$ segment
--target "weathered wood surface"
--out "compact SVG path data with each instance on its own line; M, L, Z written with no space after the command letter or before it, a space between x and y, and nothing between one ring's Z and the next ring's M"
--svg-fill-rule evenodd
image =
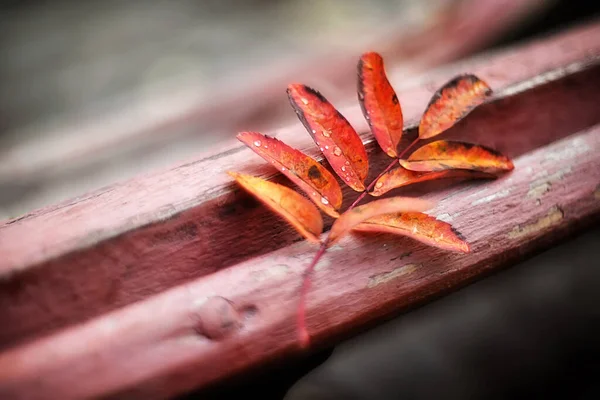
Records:
M303 241L198 279L63 332L0 354L0 396L11 399L80 398L108 395L145 399L161 398L212 382L266 360L292 353L296 348L295 314L301 277L315 250L315 246ZM309 300L308 327L318 344L330 342L367 324L460 286L470 280L545 247L596 219L600 211L600 124L517 158L514 173L491 183L471 185L437 194L441 199L433 214L453 223L472 245L473 253L465 255L440 251L392 235L358 235L347 237L327 253L316 272Z
M224 172L229 168L279 180L282 176L239 143L228 143L221 151L156 174L146 175L4 223L0 228L0 358L0 398L79 398L119 394L131 398L160 398L209 383L296 350L294 319L302 273L317 249L233 184ZM400 311L542 249L597 220L600 208L600 116L597 112L600 89L600 24L487 60L461 63L460 70L452 69L417 88L398 93L409 124L406 141L415 136L413 126L434 90L457 72L473 72L489 82L497 92L495 99L477 110L445 136L486 143L515 158L516 170L493 182L469 182L453 186L431 185L391 193L417 194L435 188L427 197L441 200L434 214L453 223L472 245L473 254L456 255L422 246L408 239L382 235L353 235L334 247L319 264L309 297L308 324L317 345L328 343ZM277 132L278 138L319 158L309 136L299 124ZM372 178L388 161L368 134L362 134L372 160ZM344 111L360 131L367 130L357 105ZM356 196L345 190L346 205ZM220 326L223 319L233 323Z
M238 142L229 142L219 153L205 156L167 170L114 185L58 205L45 208L0 225L0 339L0 348L6 348L143 299L174 286L290 245L301 239L294 231L234 185L224 171L232 168L279 180L282 176ZM417 121L433 91L457 72L470 71L487 80L498 91L496 100L480 108L448 134L490 145L514 157L600 122L597 108L600 78L596 64L600 48L600 24L521 48L515 53L505 53L485 63L481 60L462 63L459 70L452 69L417 88L399 94L409 125ZM309 136L299 123L292 127L270 133L320 159ZM388 161L375 145L370 134L362 134L372 159L372 175ZM366 125L357 105L343 111L363 133ZM346 191L346 205L356 195Z

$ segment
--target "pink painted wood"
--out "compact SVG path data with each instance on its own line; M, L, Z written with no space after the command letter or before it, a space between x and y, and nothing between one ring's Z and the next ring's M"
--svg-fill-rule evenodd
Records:
M0 226L0 349L0 398L76 398L124 394L129 398L160 398L204 385L259 364L292 353L296 345L294 319L302 273L317 248L302 240L294 231L234 185L224 170L234 169L281 181L282 177L242 145L230 143L214 156L208 155L162 172L140 177L7 222ZM457 255L425 247L407 239L382 235L353 235L334 247L319 264L309 298L308 325L317 345L327 344L427 299L453 289L547 246L594 221L600 211L600 160L595 155L600 148L600 116L597 112L600 89L600 23L484 60L468 61L421 86L398 93L409 122L415 123L434 89L458 71L476 73L498 91L494 100L478 109L444 136L488 144L515 158L516 170L494 182L471 182L452 186L432 185L390 193L416 194L435 189L425 197L441 200L434 214L453 223L473 246L473 254ZM279 139L314 156L318 154L300 124L277 132ZM367 133L362 135L371 157L372 178L388 161ZM406 141L415 136L414 129L408 129ZM367 128L364 122L355 124L362 132ZM354 199L346 190L346 205Z
M146 298L174 286L291 244L301 239L298 234L240 190L224 172L232 168L271 179L283 180L279 174L239 142L227 144L215 154L203 156L172 168L120 183L63 203L38 210L0 225L0 322L4 327L0 332L0 349L22 342ZM498 91L497 100L477 110L447 136L455 135L493 146L513 157L596 123L600 118L595 108L600 78L592 67L600 50L600 23L492 57L486 61L466 62L435 77L426 84L399 94L408 123L414 124L435 89L454 74L468 70L487 80ZM269 133L317 158L322 158L300 123L292 127ZM366 132L363 136L371 158L371 178L388 160L376 146L371 135ZM364 133L367 126L365 121L354 118L356 127ZM361 112L357 104L345 114L355 117ZM348 205L356 194L346 190L344 196ZM515 63L519 56L527 62ZM232 229L234 225L245 229Z
M89 322L0 354L0 397L15 399L85 398L111 394L142 399L162 398L207 384L265 361L297 352L295 314L301 277L315 250L314 245L302 241L179 286L144 301L107 314ZM437 194L440 201L433 214L453 223L474 247L471 254L450 253L421 245L408 239L389 235L358 235L347 237L327 253L317 269L309 299L308 325L313 338L319 345L329 342L408 307L461 286L473 279L553 243L600 215L600 124L518 157L514 173L491 183L465 186L460 190L448 190Z

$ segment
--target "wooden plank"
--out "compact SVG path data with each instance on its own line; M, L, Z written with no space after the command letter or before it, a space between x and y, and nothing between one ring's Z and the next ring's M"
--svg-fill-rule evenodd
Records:
M42 209L4 223L0 228L0 320L0 348L6 348L147 298L169 288L292 244L301 239L294 231L241 191L223 171L230 169L241 170L276 180L282 179L280 175L240 144L228 142L217 154L207 155L167 170L114 185L64 203ZM498 93L494 101L479 109L449 134L491 145L514 157L600 122L596 107L600 85L596 53L589 51L599 47L600 35L593 36L588 31L572 33L516 51L529 62L514 67L515 53L495 58L483 66L480 59L471 70L466 62L463 71L475 72L485 79L493 77ZM436 86L424 85L399 96L407 111L407 120L415 122ZM309 137L300 124L274 133L281 139L319 158ZM374 144L369 134L362 134L372 159L372 175L387 161ZM511 79L525 76L526 70L532 78L522 81ZM452 75L435 77L439 85ZM356 195L346 191L346 204ZM364 132L365 121L354 124ZM534 61L526 57L531 51L537 55ZM357 105L355 112L347 112L356 119ZM415 133L409 129L407 139ZM588 48L580 43L585 39ZM549 65L557 68L547 71Z
M19 399L82 398L100 396L148 399L161 398L210 383L268 360L292 354L296 349L295 314L301 277L315 250L315 245L302 241L184 284L141 302L113 312L82 325L0 354L0 393L3 398ZM460 190L441 191L434 195L440 200L434 214L453 223L473 246L472 254L450 253L426 247L408 239L385 235L355 235L347 237L327 253L316 272L309 300L308 324L314 340L319 344L331 342L373 322L465 284L473 279L548 246L572 232L597 221L600 213L600 124L515 158L515 172L494 182L465 186Z

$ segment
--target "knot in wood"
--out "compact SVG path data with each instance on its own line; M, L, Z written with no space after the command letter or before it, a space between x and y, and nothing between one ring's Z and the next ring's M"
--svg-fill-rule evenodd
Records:
M240 314L236 309L231 301L223 297L216 296L210 298L201 306L196 315L198 320L195 328L197 333L211 340L219 340L228 337L243 326L242 318Z

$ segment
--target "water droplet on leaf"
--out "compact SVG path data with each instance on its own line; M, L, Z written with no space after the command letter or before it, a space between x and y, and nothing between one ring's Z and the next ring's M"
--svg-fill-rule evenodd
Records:
M254 143L255 146L259 147L261 145L261 141L260 140L256 140Z
M336 146L333 151L333 154L336 156L341 156L342 154L342 150L340 148Z

